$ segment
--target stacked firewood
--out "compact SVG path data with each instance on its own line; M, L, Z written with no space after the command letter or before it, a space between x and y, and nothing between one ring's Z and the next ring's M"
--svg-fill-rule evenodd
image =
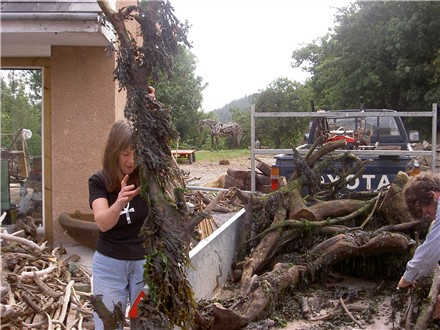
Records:
M224 188L230 188L235 187L242 190L251 190L251 170L240 170L228 169L225 177L224 184ZM258 159L257 160L256 168L260 171L256 171L255 175L256 191L265 193L269 193L272 191L271 180L271 168L269 165Z
M0 234L1 244L2 268L0 294L0 309L2 329L24 329L28 328L53 329L86 329L93 328L93 311L89 299L91 287L91 275L88 269L78 263L80 257L76 255L67 256L65 248L59 247L50 250L46 242L39 243L35 238L26 235L28 231L22 230L9 234L5 229Z

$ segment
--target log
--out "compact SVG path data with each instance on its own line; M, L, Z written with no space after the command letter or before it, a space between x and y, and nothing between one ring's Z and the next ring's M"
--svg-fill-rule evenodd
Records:
M230 167L227 171L227 174L237 180L242 181L246 184L250 184L251 180L251 171L247 170L238 170L230 169ZM256 183L259 184L263 185L267 185L271 184L271 181L270 176L266 176L262 174L256 173L255 172Z
M251 279L254 274L261 265L267 262L267 256L272 253L273 248L276 244L282 230L276 230L266 235L260 242L250 255L245 262L242 275L241 282L241 291L244 295L248 294L250 289ZM281 207L276 210L274 219L273 224L276 224L285 220L287 214L287 210Z
M309 253L317 258L310 264L314 272L322 268L356 256L369 256L390 253L400 254L407 253L411 244L409 238L399 233L394 233L382 232L373 236L368 233L361 231L343 234L339 234L315 246Z
M353 212L358 209L365 205L366 202L364 201L345 199L347 200L335 200L319 202L312 206L308 207L308 211L313 215L313 219L318 221L330 217L338 217L346 215ZM297 219L298 217L293 216L292 219Z
M256 191L262 192L263 193L267 193L265 194L273 192L272 190L272 186L271 184L267 185L257 184L256 187Z
M275 265L273 270L258 277L254 282L248 295L249 298L246 303L239 307L237 312L243 317L251 322L265 318L268 312L268 305L276 301L279 294L282 290L288 286L294 287L299 283L301 276L306 270L306 268L301 266L280 263Z
M234 188L243 189L244 187L244 181L242 180L240 180L229 175L225 175L224 189L225 188Z
M265 176L270 177L271 175L271 166L270 166L261 160L257 158L255 158L257 162L256 168L260 170Z

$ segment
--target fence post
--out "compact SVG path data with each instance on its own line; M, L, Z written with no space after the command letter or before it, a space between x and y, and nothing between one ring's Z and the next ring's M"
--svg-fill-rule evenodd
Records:
M256 189L255 174L255 123L255 105L252 105L251 108L251 193L255 193Z
M436 170L437 146L436 148L437 140L437 103L433 103L432 108L432 158L432 172L435 174Z

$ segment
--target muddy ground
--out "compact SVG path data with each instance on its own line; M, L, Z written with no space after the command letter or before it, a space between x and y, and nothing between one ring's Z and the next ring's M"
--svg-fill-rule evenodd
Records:
M249 330L276 329L298 330L339 329L364 329L375 330L404 329L399 324L402 314L400 310L404 311L405 307L394 308L408 299L406 292L397 292L395 288L402 269L390 269L395 273L393 278L381 279L379 275L376 279L366 279L359 275L353 276L334 272L324 280L301 288L288 289L274 308L269 318L256 323L249 324L245 329ZM228 168L239 169L250 169L250 160L246 157L236 159L229 160L229 165L221 165L217 162L213 163L202 161L197 161L192 164L179 164L180 168L188 172L191 180L187 185L202 186L213 182L226 172ZM227 299L231 294L233 285L227 285L216 295L221 299ZM341 297L359 324L355 323L344 310L340 301ZM273 157L258 157L269 164L273 163ZM440 329L439 325L433 324L429 329ZM352 310L350 306L355 306Z

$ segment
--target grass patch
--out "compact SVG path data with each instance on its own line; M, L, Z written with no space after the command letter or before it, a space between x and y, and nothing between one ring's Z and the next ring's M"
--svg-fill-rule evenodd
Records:
M196 161L209 162L217 162L224 159L229 160L233 159L246 157L250 157L250 150L246 149L234 149L232 150L220 150L216 151L202 150L196 152Z

